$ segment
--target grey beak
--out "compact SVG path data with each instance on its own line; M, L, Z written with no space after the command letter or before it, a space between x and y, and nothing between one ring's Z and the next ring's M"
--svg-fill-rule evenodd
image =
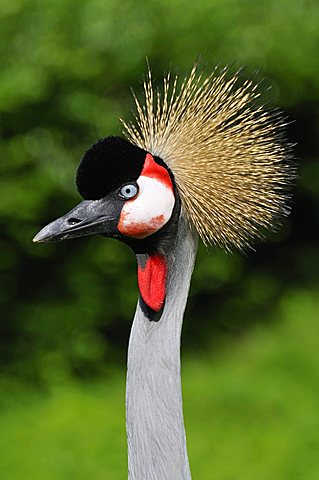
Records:
M65 215L52 222L46 226L33 238L33 242L37 243L44 242L60 241L95 234L102 234L110 236L116 236L119 213L112 201L105 199L100 200L87 200L83 201L73 209Z

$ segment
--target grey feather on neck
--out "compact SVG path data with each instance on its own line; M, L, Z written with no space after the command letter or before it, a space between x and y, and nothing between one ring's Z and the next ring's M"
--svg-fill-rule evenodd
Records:
M197 248L197 238L190 229L182 211L181 213L175 239L164 253L167 259L168 269L166 302L161 319L157 322L152 322L146 317L138 304L135 315L129 343L126 401L126 423L128 443L128 480L190 480L191 476L188 459L183 417L180 368L180 338L183 319Z

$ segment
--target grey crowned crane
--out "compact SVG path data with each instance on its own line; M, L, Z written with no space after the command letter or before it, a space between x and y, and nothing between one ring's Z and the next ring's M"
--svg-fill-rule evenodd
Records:
M264 228L272 227L289 212L289 188L294 175L294 168L290 160L289 147L283 140L284 119L277 113L271 113L256 102L260 94L256 85L251 80L239 85L239 73L231 77L228 70L216 71L206 77L195 66L187 77L180 82L177 77L165 76L162 93L154 90L150 71L144 85L144 100L142 104L135 96L136 108L135 123L123 123L126 138L108 137L98 141L84 155L77 171L76 181L78 190L84 200L70 212L46 226L34 238L35 242L56 241L96 234L117 238L132 248L137 257L139 298L129 340L126 400L126 422L128 446L128 476L130 480L185 480L191 478L183 418L180 367L180 340L183 316L196 254L198 236L207 244L214 244L229 250L233 248L246 249Z

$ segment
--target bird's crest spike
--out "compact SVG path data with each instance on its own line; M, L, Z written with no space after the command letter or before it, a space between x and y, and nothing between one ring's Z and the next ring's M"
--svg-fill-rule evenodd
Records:
M206 245L212 243L229 250L235 247L242 249L250 246L252 238L260 237L262 229L272 227L283 217L289 213L289 188L295 176L295 170L289 155L290 146L284 143L282 139L285 123L280 113L270 112L256 101L260 96L259 85L250 80L240 83L240 72L231 75L229 68L215 69L206 77L196 64L187 77L181 79L168 73L164 79L162 90L154 90L150 67L144 84L144 101L140 102L133 93L136 107L135 122L129 123L123 122L125 135L131 142L163 160L173 173L186 215Z

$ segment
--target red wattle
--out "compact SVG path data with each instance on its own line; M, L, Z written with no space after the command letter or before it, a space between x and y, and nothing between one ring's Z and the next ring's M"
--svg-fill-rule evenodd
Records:
M145 267L138 266L138 285L141 296L145 303L153 310L157 312L160 311L164 303L166 292L166 282L167 266L165 258L161 255L155 255L149 257L146 262Z

